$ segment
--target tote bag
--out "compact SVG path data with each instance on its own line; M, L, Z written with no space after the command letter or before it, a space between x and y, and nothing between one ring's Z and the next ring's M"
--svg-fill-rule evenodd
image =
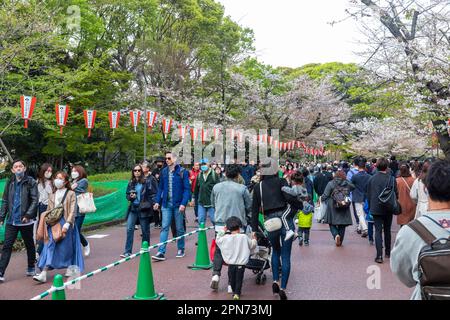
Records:
M94 201L93 194L88 192L84 193L77 196L77 202L79 209L80 214L93 213L97 211Z

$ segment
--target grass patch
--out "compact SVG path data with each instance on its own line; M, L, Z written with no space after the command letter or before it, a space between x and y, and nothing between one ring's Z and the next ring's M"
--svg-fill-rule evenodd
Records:
M88 180L91 182L107 182L114 181L129 180L131 175L130 172L117 172L115 173L100 174L92 175L88 176Z
M104 196L112 193L117 191L119 189L115 188L107 188L99 186L93 186L92 189L93 194L94 198L96 198Z

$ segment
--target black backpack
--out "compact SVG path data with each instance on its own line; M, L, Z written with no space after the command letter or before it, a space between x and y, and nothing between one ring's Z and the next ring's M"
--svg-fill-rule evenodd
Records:
M351 203L350 196L349 198L350 193L350 189L347 186L337 185L333 191L331 195L333 202L334 207L338 209L345 209L350 207Z
M450 300L450 233L448 238L437 239L419 220L415 220L407 225L416 232L427 244L420 252L418 259L419 276L422 299L425 300ZM438 223L429 217L425 216L441 227Z

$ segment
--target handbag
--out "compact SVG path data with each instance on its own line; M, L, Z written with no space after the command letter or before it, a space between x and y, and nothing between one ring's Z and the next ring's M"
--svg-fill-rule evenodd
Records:
M55 225L59 223L64 214L64 203L66 198L69 191L70 190L66 190L60 205L46 212L45 218L46 224L53 227Z
M379 195L378 198L382 206L387 211L393 214L393 215L397 215L401 214L402 210L400 203L398 201L395 196L394 187L394 182L391 187L389 183L393 180L395 182L394 178L392 177L391 176L386 186Z
M88 192L81 194L77 196L77 204L79 209L79 213L83 214L96 212L97 209L94 202L93 194Z
M54 242L56 243L60 241L64 238L64 236L62 232L62 228L60 223L59 222L55 224L55 225L51 227L52 237Z
M274 217L264 221L264 226L266 231L271 232L277 231L281 229L282 227L282 222L280 218L278 217ZM262 180L260 183L260 188L261 206L261 210L264 216L263 201L262 184Z

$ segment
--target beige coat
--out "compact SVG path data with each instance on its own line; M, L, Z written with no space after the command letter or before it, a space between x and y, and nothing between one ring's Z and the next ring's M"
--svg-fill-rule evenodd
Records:
M76 204L76 197L75 192L69 190L66 198L64 202L64 217L65 221L73 227L74 226L75 218L76 210L75 212ZM48 242L49 238L48 235L47 226L45 222L45 217L47 212L55 208L55 192L49 196L49 201L47 211L43 213L40 218L37 232L36 236L37 240L44 240L44 242ZM52 232L55 236L55 233L60 233L60 224L56 224L58 225L52 227Z

